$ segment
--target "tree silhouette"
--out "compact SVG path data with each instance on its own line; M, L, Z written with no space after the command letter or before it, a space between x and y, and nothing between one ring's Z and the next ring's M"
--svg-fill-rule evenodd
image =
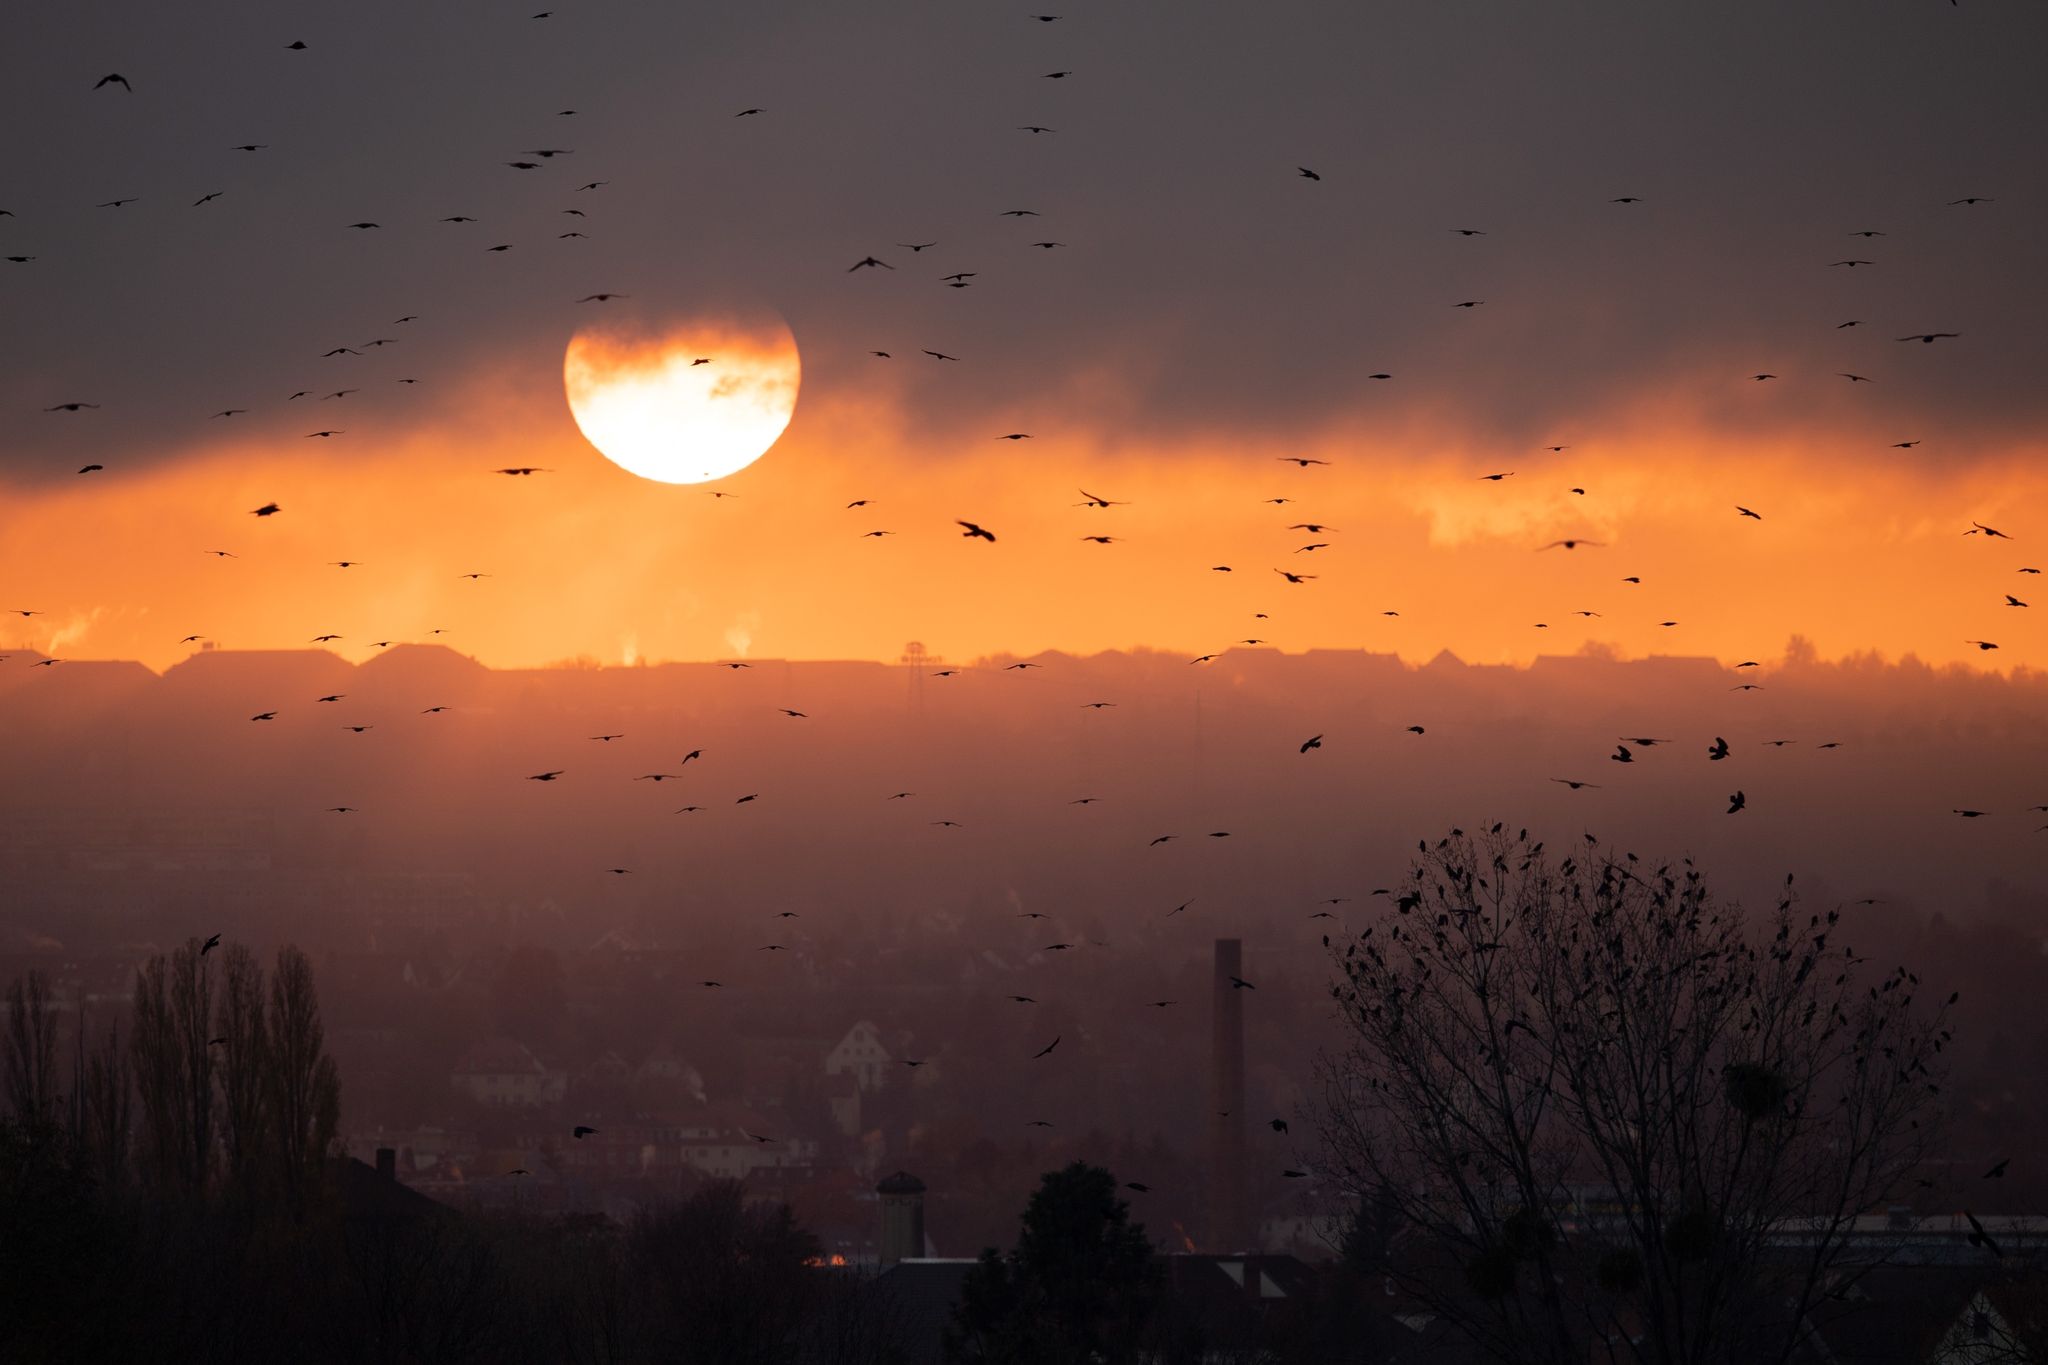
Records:
M789 1358L799 1337L799 1324L817 1277L812 1267L821 1253L815 1237L796 1223L787 1205L749 1205L741 1182L715 1179L682 1203L644 1212L628 1234L627 1249L642 1279L655 1340L671 1343L662 1357L686 1365L771 1365Z
M214 1080L209 1028L212 1023L213 967L195 936L173 955L154 957L137 973L131 1043L134 1071L148 1143L149 1174L160 1186L204 1193L213 1155Z
M56 1027L47 976L37 969L11 983L7 994L8 1016L4 1055L5 1097L13 1118L32 1137L49 1132L57 1117Z
M1060 1362L1092 1361L1110 1365L1137 1360L1161 1289L1144 1228L1129 1221L1129 1204L1117 1197L1118 1182L1108 1170L1078 1162L1043 1176L1024 1213L1016 1248L1006 1255L987 1248L966 1278L945 1346L949 1360L997 1365L1053 1365Z
M218 1062L225 1155L231 1188L242 1193L256 1195L269 1155L266 1074L270 1049L264 1007L262 971L253 953L242 944L233 944L223 953L223 987L215 1026L220 1040Z
M1333 955L1344 980L1332 988L1352 1042L1323 1064L1322 1134L1334 1165L1391 1229L1388 1270L1501 1361L1584 1362L1594 1341L1616 1343L1645 1363L1785 1359L1805 1316L1842 1263L1853 1218L1897 1192L1936 1137L1945 1009L1914 1009L1918 979L1902 967L1870 983L1839 934L1839 914L1799 915L1789 884L1773 915L1756 924L1710 896L1690 860L1674 870L1586 849L1554 863L1527 837L1494 831L1476 840L1458 831L1422 851L1389 911Z
M269 1128L277 1141L275 1165L288 1208L301 1210L329 1155L339 1121L339 1082L335 1063L324 1051L324 1034L310 961L298 948L288 945L279 949L272 975L267 1029L266 1104Z

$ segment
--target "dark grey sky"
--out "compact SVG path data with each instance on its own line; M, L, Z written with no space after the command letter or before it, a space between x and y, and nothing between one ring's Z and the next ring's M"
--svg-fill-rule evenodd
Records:
M959 423L1056 408L1069 423L1157 440L1194 432L1307 430L1333 417L1396 430L1431 418L1526 445L1559 422L1639 392L1681 391L1711 425L1846 425L1857 438L1940 422L1949 461L2041 426L2043 149L2048 146L2048 8L2028 0L1727 0L1709 5L1038 2L1064 17L1038 24L1028 3L638 4L550 1L181 6L34 1L11 6L0 61L0 249L0 320L0 475L40 481L100 453L133 463L209 439L208 413L246 406L245 426L296 438L307 427L286 393L364 385L350 419L374 434L428 418L479 370L553 387L581 294L614 289L680 311L732 298L773 305L791 321L806 359L806 411L877 376L868 349L946 349L967 364L897 371L914 435L940 457ZM1768 399L1699 380L1722 371L1786 376ZM383 335L402 343L356 360L320 353ZM1965 334L1943 347L1898 346L1891 338L1931 329ZM575 149L530 172L503 165L546 146ZM1849 395L1833 371L1872 374L1882 393ZM98 413L43 414L74 399L104 404ZM847 274L870 251L899 269ZM955 269L981 272L965 291L939 285ZM92 89L110 71L135 89Z

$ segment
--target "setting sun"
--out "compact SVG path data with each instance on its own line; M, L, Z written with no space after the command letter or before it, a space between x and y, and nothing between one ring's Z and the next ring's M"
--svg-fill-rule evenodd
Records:
M751 328L731 323L696 321L654 333L601 326L588 327L573 337L564 358L564 382L571 410L584 436L613 463L644 478L669 483L699 483L726 477L752 464L774 444L791 420L800 381L800 359L787 327Z

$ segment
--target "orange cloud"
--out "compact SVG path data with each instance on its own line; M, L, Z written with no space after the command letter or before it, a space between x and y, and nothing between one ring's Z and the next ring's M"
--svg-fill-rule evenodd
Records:
M2048 505L2048 476L2026 448L1986 453L1953 475L1827 447L1804 429L1730 442L1697 413L1647 400L1594 422L1601 441L1506 455L1442 422L1395 431L1331 426L1314 435L1149 449L1141 436L1019 423L922 451L891 390L807 401L774 451L717 489L652 484L612 467L581 441L555 393L524 392L483 377L433 420L386 440L377 431L284 450L260 438L197 447L135 474L120 468L53 486L0 489L0 543L11 605L49 613L8 620L6 643L64 654L174 662L192 632L235 648L302 647L322 633L356 659L380 641L437 639L498 666L733 656L894 658L911 638L951 657L1153 645L1197 655L1256 638L1283 649L1356 648L1509 663L1585 648L1765 659L1796 633L1830 657L1868 651L1993 667L2048 663L2041 626L2048 604L2008 607L2037 589L2027 510ZM962 537L959 518L991 528L996 544ZM522 464L553 472L510 478L489 471ZM2013 537L1963 536L1975 521ZM1081 489L1125 505L1087 507ZM1540 549L1565 537L1601 544Z

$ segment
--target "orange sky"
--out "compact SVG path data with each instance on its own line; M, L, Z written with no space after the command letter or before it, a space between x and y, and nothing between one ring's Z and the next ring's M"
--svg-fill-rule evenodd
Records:
M1061 429L1035 421L919 450L886 384L857 401L803 402L787 435L760 463L715 486L733 497L647 482L609 465L580 438L557 391L518 393L480 377L429 421L387 431L355 415L348 436L320 442L222 441L60 484L0 489L0 606L48 613L7 620L0 642L70 657L135 658L160 669L186 653L178 637L198 632L230 648L289 648L334 631L342 654L361 659L375 640L432 638L498 666L726 657L894 658L911 638L948 658L1148 645L1203 654L1254 637L1286 650L1345 647L1512 663L1598 644L1620 652L1772 659L1798 633L1828 657L1866 650L2000 668L2048 663L2047 601L2020 611L2002 599L2043 597L2025 512L2048 504L2048 471L2028 448L1984 453L1954 475L1907 467L1804 430L1733 435L1657 394L1583 422L1604 437L1560 454L1459 444L1453 412L1406 430L1333 425L1310 438L1149 449L1141 433ZM997 545L963 539L953 523L964 516L996 530ZM1605 548L1536 551L1563 535L1607 541ZM2011 542L1961 534L1974 520L2011 531ZM1130 506L1078 508L1081 487ZM521 479L488 472L522 463L554 471ZM1328 458L1327 469L1278 463L1280 454ZM1339 527L1321 536L1285 529L1304 520ZM1280 567L1319 576L1297 587L1273 573ZM274 499L285 511L260 522L248 510Z

